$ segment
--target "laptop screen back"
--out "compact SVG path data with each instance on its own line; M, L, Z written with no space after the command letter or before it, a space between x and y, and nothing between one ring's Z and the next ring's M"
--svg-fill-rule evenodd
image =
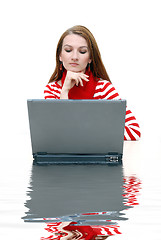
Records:
M124 130L125 122L126 104L126 100L43 100L28 100L28 109L30 128L32 147L32 153L45 152L55 154L106 154L109 152L117 152L122 154L123 150Z

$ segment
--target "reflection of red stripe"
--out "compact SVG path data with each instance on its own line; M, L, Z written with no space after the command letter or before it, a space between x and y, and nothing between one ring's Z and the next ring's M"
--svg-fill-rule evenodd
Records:
M108 228L104 228L104 229L107 233L109 235L113 235L109 229Z
M95 225L91 226L91 227L96 235L98 235L102 234L102 236L105 235L109 235L120 234L122 233L118 230L119 226L112 225L108 226L93 226Z
M120 234L122 233L117 230L119 229L115 227L114 230L116 234Z
M98 215L100 213L84 213L81 215Z
M124 186L123 186L125 190L124 189L124 193L123 195L124 199L128 199L127 200L124 204L124 205L129 206L139 205L138 201L137 200L137 196L141 187L141 183L139 179L133 176L129 177L124 178Z

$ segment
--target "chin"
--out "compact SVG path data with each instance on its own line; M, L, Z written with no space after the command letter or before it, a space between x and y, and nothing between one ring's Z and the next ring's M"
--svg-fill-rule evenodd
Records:
M82 69L74 67L73 68L69 68L65 70L77 73L81 72L85 73L86 69Z

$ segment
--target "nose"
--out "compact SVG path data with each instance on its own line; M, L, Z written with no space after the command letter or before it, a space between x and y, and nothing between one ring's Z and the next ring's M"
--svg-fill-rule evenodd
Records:
M71 57L73 61L78 61L78 55L77 51L73 51L73 53Z

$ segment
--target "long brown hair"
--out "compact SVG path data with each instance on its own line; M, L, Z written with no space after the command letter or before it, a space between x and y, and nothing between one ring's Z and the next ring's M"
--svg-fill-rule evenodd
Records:
M57 45L56 56L56 65L55 70L50 79L49 82L50 83L57 80L59 80L62 78L63 68L64 70L63 66L61 71L60 65L61 63L59 59L60 54L62 50L63 41L66 36L70 34L76 34L82 36L87 42L88 46L90 50L91 58L90 68L92 72L95 77L110 81L111 82L105 68L101 58L101 55L96 41L93 35L86 27L79 25L70 28L63 33Z

